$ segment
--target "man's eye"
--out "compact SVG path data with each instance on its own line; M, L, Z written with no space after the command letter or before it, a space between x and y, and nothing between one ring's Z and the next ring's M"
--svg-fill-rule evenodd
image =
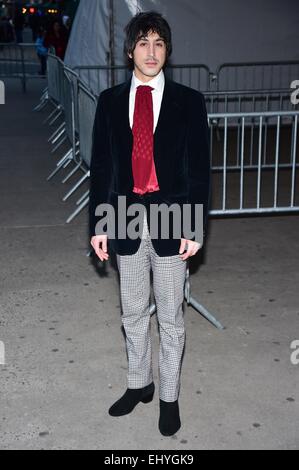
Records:
M164 43L157 43L158 46L163 47Z

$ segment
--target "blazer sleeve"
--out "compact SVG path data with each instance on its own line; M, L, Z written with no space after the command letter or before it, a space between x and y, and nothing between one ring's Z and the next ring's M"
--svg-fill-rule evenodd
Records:
M109 139L107 119L106 93L102 92L99 98L95 115L92 138L92 150L90 170L90 190L89 213L89 223L90 235L92 238L96 233L96 225L100 218L95 216L95 212L98 205L108 202L108 195L111 181L112 171L112 163L109 148Z
M193 232L195 228L195 204L203 204L203 229L205 230L207 223L209 209L211 188L210 146L210 135L208 123L208 119L205 99L202 93L196 92L192 97L188 138L188 171L187 175L188 179L188 203L191 204L191 225ZM195 241L195 236L191 239Z

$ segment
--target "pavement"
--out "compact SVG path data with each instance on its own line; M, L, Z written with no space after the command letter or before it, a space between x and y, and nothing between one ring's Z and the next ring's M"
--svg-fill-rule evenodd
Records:
M299 366L291 363L291 343L299 338L299 216L259 217L212 220L204 254L192 260L191 293L226 326L223 331L218 330L186 303L184 307L187 339L182 371L180 402L182 427L174 437L163 437L158 430L159 397L157 392L152 403L138 405L132 414L117 419L108 416L108 408L125 392L127 363L124 338L121 329L118 275L113 262L103 266L86 256L89 244L87 233L87 212L82 213L70 226L64 223L84 189L66 203L60 201L75 180L61 184L66 169L49 183L46 178L66 149L62 148L53 156L47 139L53 130L42 124L51 108L38 113L32 111L46 85L45 80L38 79L28 83L28 93L23 94L19 81L6 81L6 104L0 107L0 270L0 339L5 345L5 364L0 365L0 448L25 450L56 449L154 450L253 449L299 450ZM152 316L152 327L154 375L158 391L158 350L159 342L156 317Z

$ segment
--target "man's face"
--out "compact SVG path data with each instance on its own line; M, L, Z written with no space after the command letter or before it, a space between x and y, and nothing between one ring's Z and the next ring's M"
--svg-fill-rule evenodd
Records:
M163 67L166 61L166 45L163 39L157 33L153 32L149 32L147 36L139 39L133 52L133 54L129 54L129 57L134 60L135 70L135 74L141 81L145 82L150 80L154 77L157 76Z

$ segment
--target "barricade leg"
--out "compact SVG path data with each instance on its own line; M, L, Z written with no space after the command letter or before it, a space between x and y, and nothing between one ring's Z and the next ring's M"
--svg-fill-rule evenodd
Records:
M191 290L189 272L189 268L188 268L186 273L185 290L185 299L188 305L190 305L209 321L212 324L218 329L220 330L224 330L224 328L220 322L201 304L193 297L190 294ZM154 302L150 307L150 313L151 315L155 313L156 309L156 306Z
M59 133L60 132L64 129L65 125L65 122L63 122L55 132L49 137L48 142L54 141L53 140Z
M43 124L47 124L53 117L55 114L60 113L61 115L60 106L55 106L55 108L50 114L43 122Z
M67 220L66 223L68 224L86 207L89 203L89 197L85 199L81 204L71 215Z
M55 117L49 124L49 126L51 126L63 115L63 111L60 111Z
M80 163L78 164L77 164L69 174L62 180L62 184L64 184L78 171L81 167L81 163Z
M47 177L47 181L50 181L62 168L66 168L65 167L64 165L68 166L71 162L72 161L71 154L72 156L72 151L70 151L58 162L54 171Z
M67 136L65 135L56 146L51 152L51 153L55 153L60 147L67 139Z
M76 184L64 197L62 200L63 200L63 202L67 201L81 185L90 177L90 172L88 171Z
M78 206L89 196L90 192L89 189L76 203L77 207Z

